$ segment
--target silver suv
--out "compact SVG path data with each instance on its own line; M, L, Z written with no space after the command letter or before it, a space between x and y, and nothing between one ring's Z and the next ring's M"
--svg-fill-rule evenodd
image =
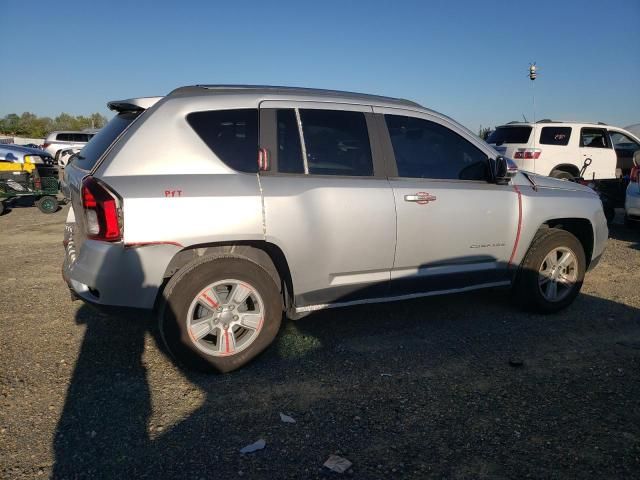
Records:
M66 226L64 276L74 295L94 304L158 309L161 332L169 350L188 366L226 372L240 367L268 346L279 331L283 311L292 319L323 308L389 301L489 287L512 286L518 302L540 312L553 312L568 306L577 296L587 269L594 266L604 250L608 232L600 200L592 190L578 184L525 173L455 121L410 101L344 92L293 88L237 86L195 86L178 88L165 97L128 99L107 104L118 113L84 148L65 170L66 191L72 202Z

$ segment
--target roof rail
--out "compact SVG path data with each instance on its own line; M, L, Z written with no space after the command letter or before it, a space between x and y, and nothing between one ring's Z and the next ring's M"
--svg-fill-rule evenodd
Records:
M543 119L539 120L535 123L561 123L563 122L557 121L556 121L549 119Z
M230 92L235 91L240 93L244 90L248 93L265 93L289 95L300 95L331 96L344 97L369 101L375 100L403 105L412 107L425 108L416 102L404 99L375 95L353 92L333 90L298 87L255 85L235 85L215 84L211 85L203 84L197 84L198 85L180 87L170 92L170 95L205 90L223 92Z

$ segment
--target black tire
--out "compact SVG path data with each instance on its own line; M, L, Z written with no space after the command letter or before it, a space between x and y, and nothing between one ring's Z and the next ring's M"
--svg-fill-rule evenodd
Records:
M0 201L0 215L2 215L5 211L6 208L4 202L2 201Z
M568 172L560 170L553 170L550 175L550 177L556 178L562 180L570 180L576 177L576 176Z
M37 200L36 205L39 210L43 213L48 214L54 213L58 210L59 206L59 201L55 197L47 195L48 196L44 196Z
M632 220L629 216L625 214L624 219L624 224L626 228L633 229L637 228L640 226L640 222Z
M553 228L544 228L537 233L528 250L518 272L514 286L514 296L517 303L524 308L541 313L552 313L562 310L572 303L580 291L583 281L586 268L585 254L582 245L576 237L567 231ZM539 284L539 271L544 260L548 254L558 247L566 247L574 253L577 261L577 277L568 294L560 300L554 302L547 300L541 291Z
M159 328L162 339L169 352L181 363L189 368L202 371L216 371L222 373L230 372L246 364L270 345L276 336L280 327L283 313L282 297L278 287L267 271L258 264L242 257L221 256L202 258L185 267L170 279L164 291L164 300L159 313ZM258 292L264 304L264 313L262 323L256 338L246 348L235 354L224 356L217 356L204 352L196 347L190 337L187 324L187 316L191 303L206 286L224 279L234 279L248 284Z

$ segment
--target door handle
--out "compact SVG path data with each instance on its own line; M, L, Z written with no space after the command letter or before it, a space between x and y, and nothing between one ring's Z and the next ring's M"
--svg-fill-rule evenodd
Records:
M426 192L417 192L416 194L410 195L405 195L403 199L407 202L414 202L420 204L427 204L430 202L436 201L437 197L430 194Z

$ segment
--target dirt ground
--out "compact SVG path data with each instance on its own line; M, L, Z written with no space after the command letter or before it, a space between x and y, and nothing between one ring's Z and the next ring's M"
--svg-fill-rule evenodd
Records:
M342 476L357 478L640 478L640 231L614 224L604 259L588 276L577 302L560 315L542 316L524 313L510 304L507 292L497 290L327 311L285 324L275 344L249 366L229 375L205 375L182 371L161 349L153 316L130 312L107 316L71 300L60 274L63 252L61 241L66 208L50 216L31 208L16 208L0 217L0 366L0 477L10 479L53 478L324 478L338 475L321 466L332 453L348 458L354 466ZM238 450L259 439L267 441L264 450L244 455ZM282 423L278 414L291 415L297 423Z

